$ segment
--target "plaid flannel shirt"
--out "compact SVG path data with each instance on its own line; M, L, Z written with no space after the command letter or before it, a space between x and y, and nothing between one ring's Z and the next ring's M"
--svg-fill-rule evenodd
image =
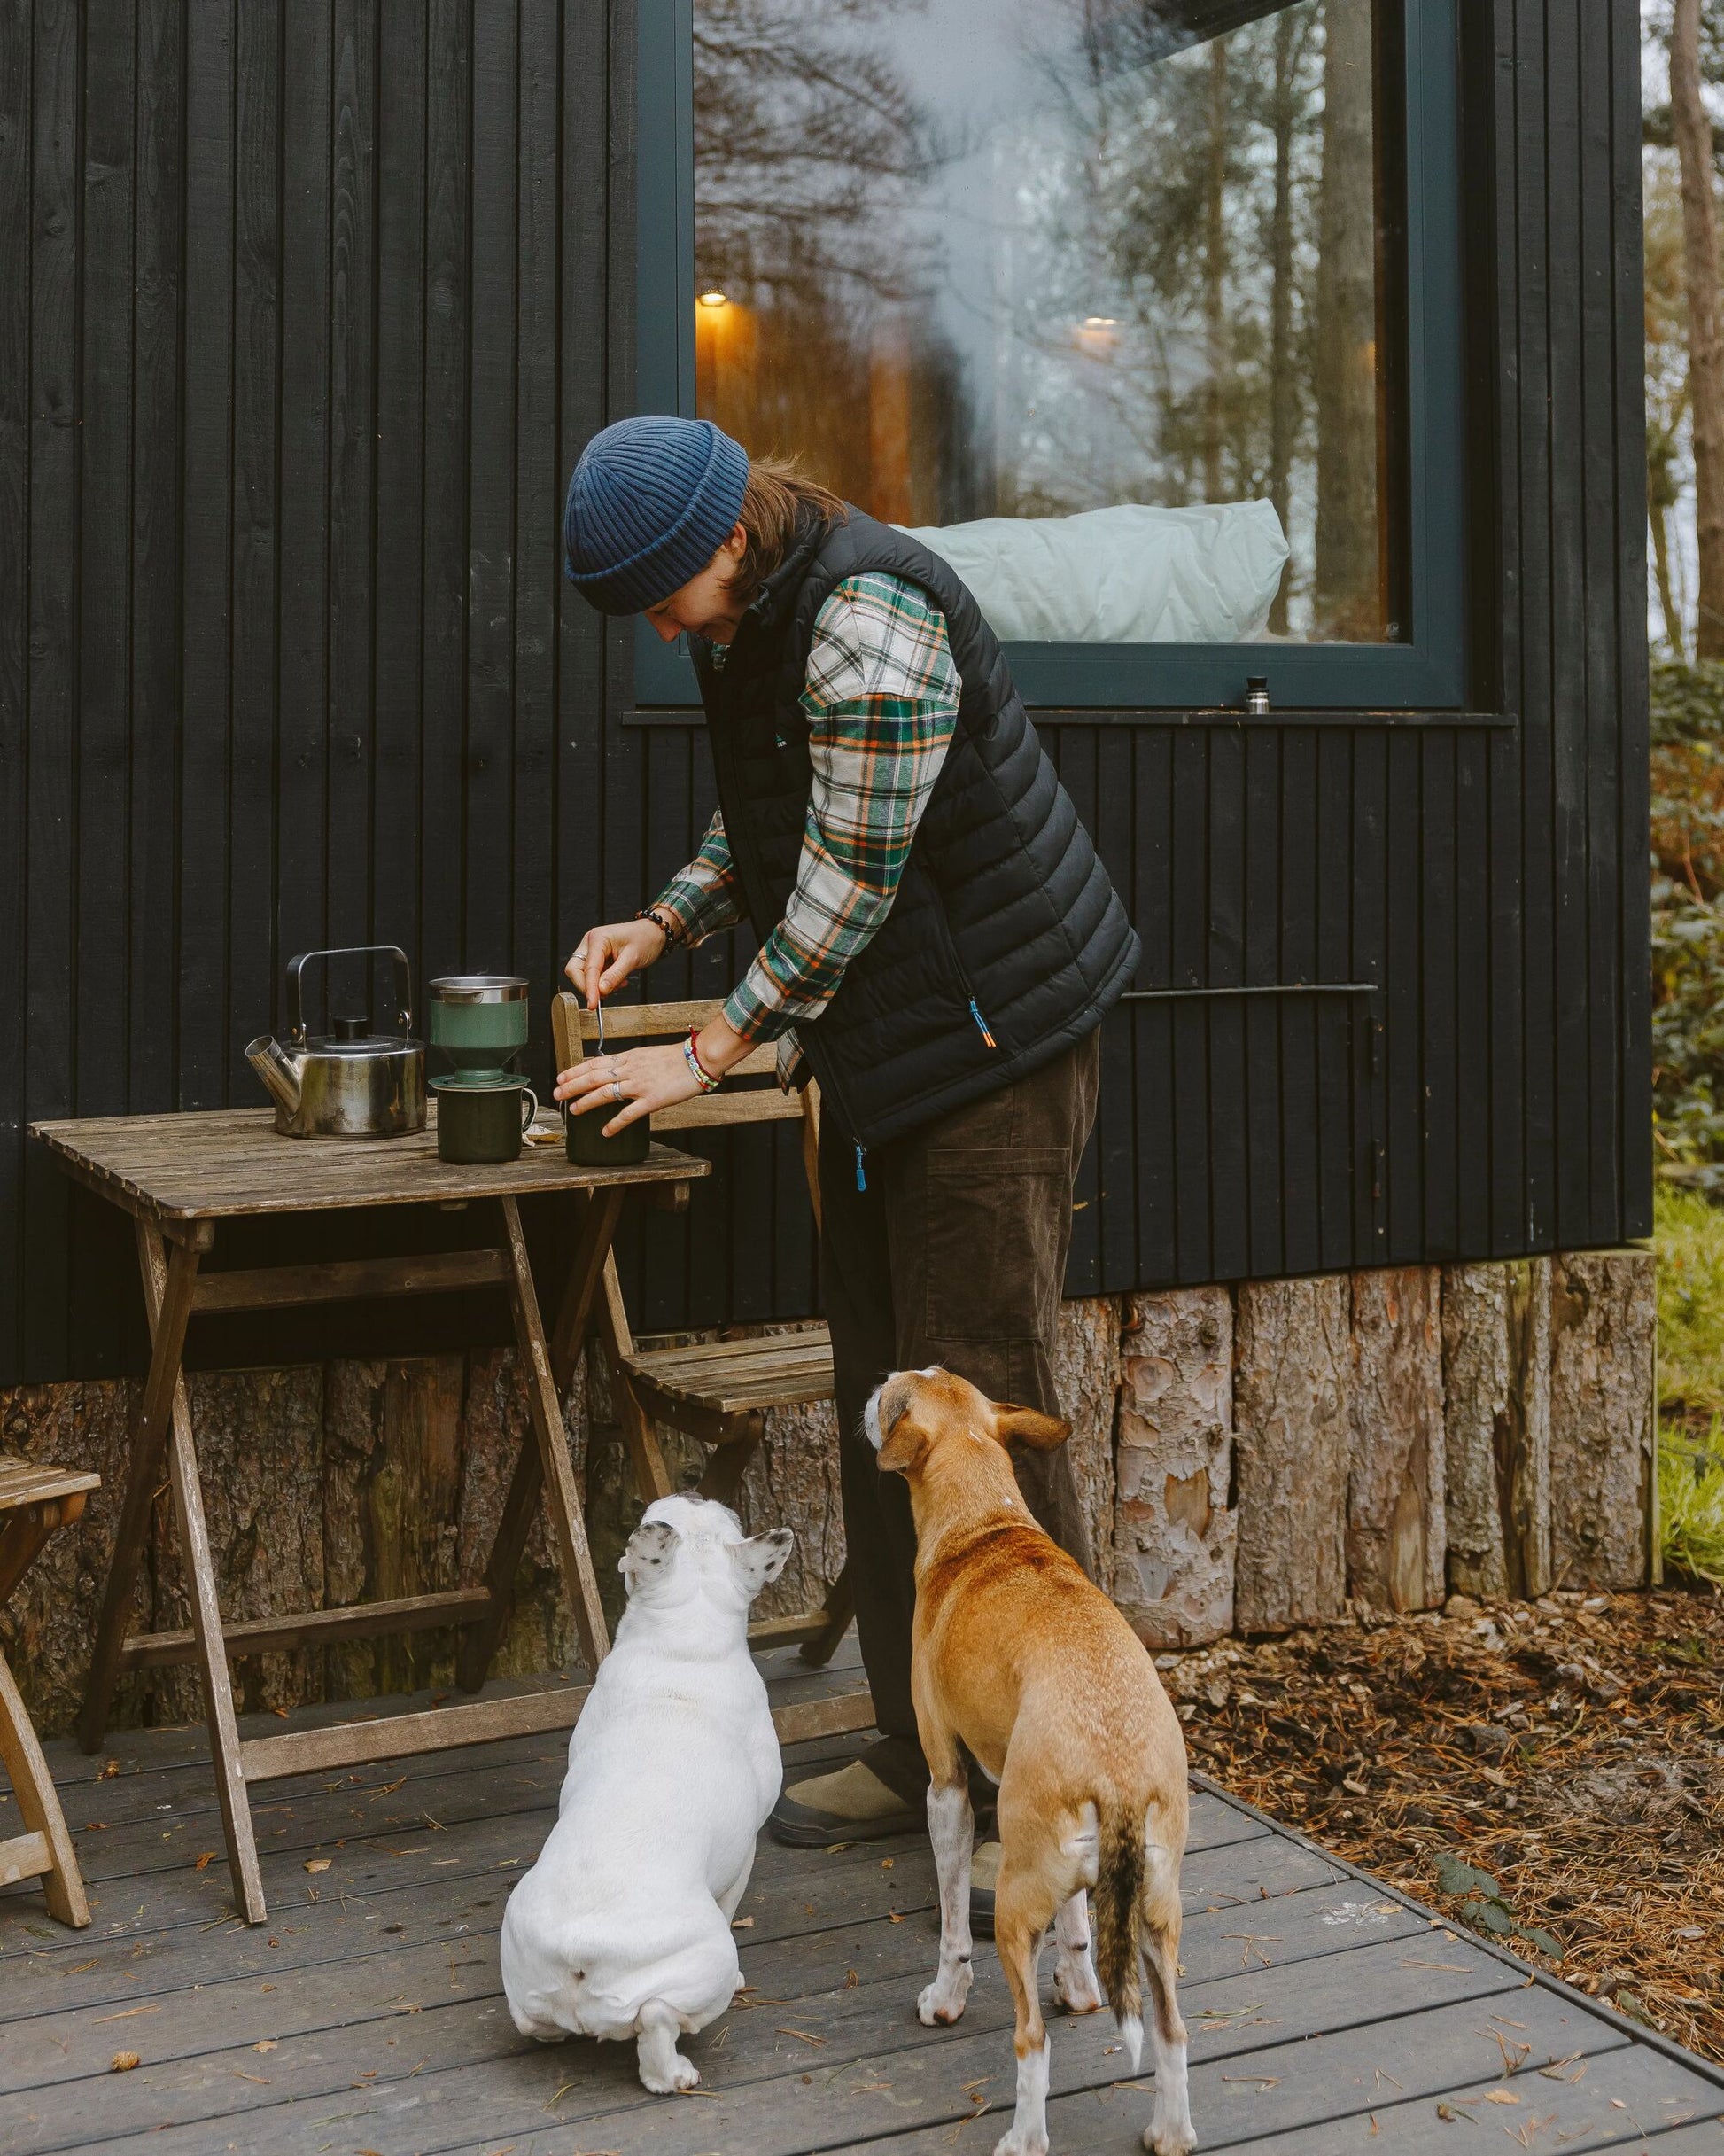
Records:
M817 615L801 704L809 719L812 781L797 876L786 911L725 1005L726 1021L745 1039L780 1039L780 1071L787 1082L796 1059L790 1033L797 1019L815 1016L836 992L848 964L866 945L889 912L917 827L944 760L956 721L960 685L941 614L918 588L883 573L868 573L839 583ZM691 945L737 923L743 911L720 813L715 813L698 853L656 899Z

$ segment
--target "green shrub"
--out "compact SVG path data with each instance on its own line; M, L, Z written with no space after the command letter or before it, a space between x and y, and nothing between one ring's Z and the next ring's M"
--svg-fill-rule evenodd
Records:
M1655 1243L1658 1256L1658 1475L1662 1549L1667 1569L1724 1584L1724 1210L1695 1192L1660 1186L1655 1198Z

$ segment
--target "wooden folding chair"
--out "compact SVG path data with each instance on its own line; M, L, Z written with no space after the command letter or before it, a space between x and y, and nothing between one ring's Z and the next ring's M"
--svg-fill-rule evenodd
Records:
M42 1877L49 1911L60 1922L81 1929L91 1922L83 1885L59 1802L31 1721L4 1656L0 1654L0 1755L17 1799L26 1833L0 1842L0 1884ZM100 1486L100 1476L44 1467L16 1457L0 1456L0 1606L5 1602L53 1530L82 1515L89 1491Z
M611 1256L594 1306L595 1325L617 1377L617 1405L639 1494L648 1502L674 1491L654 1425L661 1420L711 1450L698 1492L733 1504L750 1459L764 1439L765 1411L830 1400L834 1392L831 1343L825 1325L784 1335L641 1350L635 1346ZM817 1226L819 1219L818 1087L812 1082L797 1095L785 1095L774 1080L775 1047L757 1048L734 1069L725 1088L653 1115L654 1134L794 1119L802 1125L802 1158ZM750 1627L749 1639L759 1647L800 1643L804 1660L818 1669L830 1660L854 1614L845 1567L828 1587L822 1605L796 1615L761 1620ZM715 1001L607 1006L606 1042L683 1037L717 1015L722 1005ZM558 1070L570 1068L598 1041L598 1019L566 992L555 999L553 1027Z

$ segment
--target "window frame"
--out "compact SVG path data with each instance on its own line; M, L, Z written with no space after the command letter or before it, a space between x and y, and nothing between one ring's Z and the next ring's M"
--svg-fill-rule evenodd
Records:
M1400 384L1407 411L1398 458L1407 523L1406 601L1411 634L1394 643L1008 643L1003 648L1025 704L1035 709L1145 712L1239 708L1248 674L1265 673L1274 710L1460 711L1467 704L1468 653L1458 0L1378 0L1401 47L1401 107L1385 113L1386 136L1401 124L1405 353ZM693 0L638 0L635 410L695 415ZM665 646L642 619L635 635L635 702L669 710L698 703L695 675L682 642Z

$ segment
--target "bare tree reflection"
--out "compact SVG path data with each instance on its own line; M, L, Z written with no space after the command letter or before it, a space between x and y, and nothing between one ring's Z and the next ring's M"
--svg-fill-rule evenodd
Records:
M937 525L988 514L1062 514L1123 500L1176 504L1268 497L1293 548L1270 621L1270 633L1371 638L1386 634L1376 159L1371 0L695 0L697 368L700 405L757 449L796 450L829 485L894 520ZM992 41L990 70L932 95L914 61L931 37Z

